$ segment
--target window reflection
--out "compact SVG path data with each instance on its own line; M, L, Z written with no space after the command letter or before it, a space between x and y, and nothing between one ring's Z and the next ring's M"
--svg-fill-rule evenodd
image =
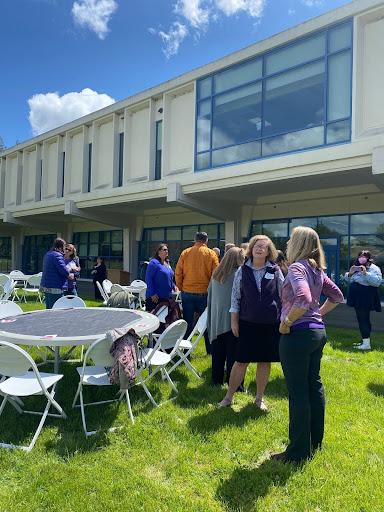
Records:
M357 234L361 233L364 234L373 233L384 234L384 213L373 213L369 214L361 214L351 215L351 234Z

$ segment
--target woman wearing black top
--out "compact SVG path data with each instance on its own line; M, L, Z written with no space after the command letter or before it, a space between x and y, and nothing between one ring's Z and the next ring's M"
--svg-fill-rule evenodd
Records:
M97 286L96 282L99 282L101 286L103 282L107 277L107 270L105 265L104 260L102 257L97 257L96 265L95 265L93 270L92 271L93 277L93 281L95 292L95 299L98 300L103 300L103 299L99 290Z

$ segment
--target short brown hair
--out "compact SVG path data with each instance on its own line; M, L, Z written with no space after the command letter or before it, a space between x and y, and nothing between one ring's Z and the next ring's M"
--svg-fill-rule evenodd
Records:
M268 245L268 255L266 259L267 260L271 261L275 261L277 257L277 250L274 244L270 238L268 236L264 235L255 235L250 239L248 247L246 251L246 257L252 260L253 258L252 253L254 245L255 247L256 242L262 240L267 241Z

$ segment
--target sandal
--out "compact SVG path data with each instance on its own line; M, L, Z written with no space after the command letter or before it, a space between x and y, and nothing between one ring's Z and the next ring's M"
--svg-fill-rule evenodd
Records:
M255 398L254 403L260 410L262 412L266 413L268 412L268 408L267 406L262 398Z
M222 408L229 407L232 405L232 400L226 397L224 397L224 399L220 402L218 404L218 408Z

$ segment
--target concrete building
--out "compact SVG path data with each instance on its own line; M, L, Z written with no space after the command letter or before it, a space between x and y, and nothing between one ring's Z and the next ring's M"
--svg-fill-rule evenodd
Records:
M370 249L382 267L384 260L384 1L357 0L347 5L94 113L8 149L0 157L0 271L21 267L27 273L41 271L41 258L53 238L59 234L78 245L84 276L88 278L93 256L104 255L111 267L127 269L135 276L139 261L150 257L158 242L167 241L172 259L176 260L181 249L189 245L197 229L208 231L213 245L242 241L257 232L268 234L283 248L293 226L302 224L316 227L323 241L330 273L337 281L361 247Z

